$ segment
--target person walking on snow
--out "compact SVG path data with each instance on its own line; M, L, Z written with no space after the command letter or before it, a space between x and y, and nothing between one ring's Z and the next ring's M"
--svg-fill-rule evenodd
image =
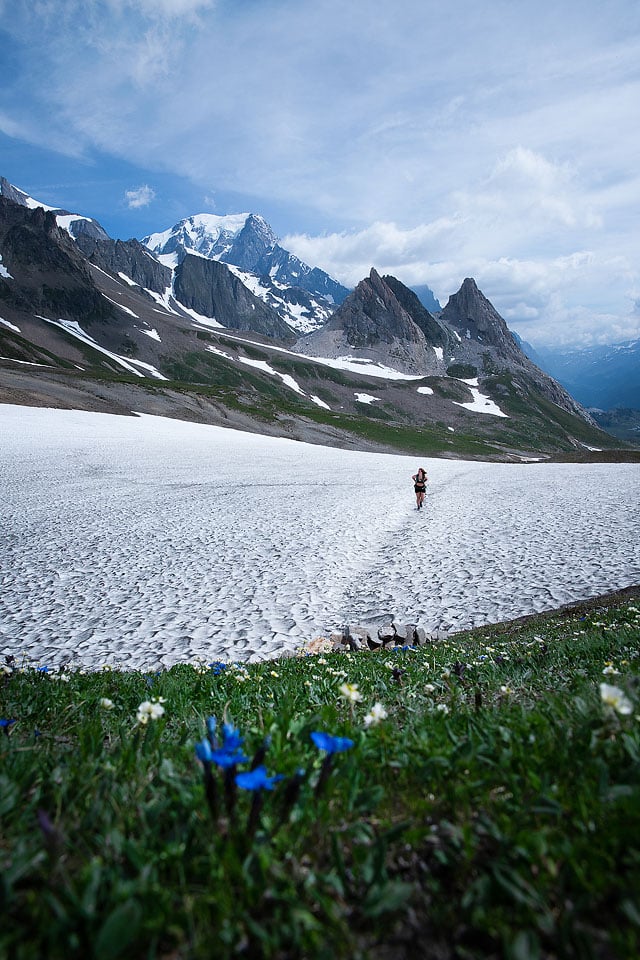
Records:
M416 496L417 508L418 510L422 509L426 489L427 475L424 468L420 467L415 475L411 476L414 482L414 489Z

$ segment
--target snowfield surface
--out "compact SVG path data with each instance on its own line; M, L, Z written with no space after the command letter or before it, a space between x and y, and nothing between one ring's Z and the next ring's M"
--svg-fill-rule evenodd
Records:
M640 470L637 465L505 465L350 452L146 416L135 418L0 405L1 455L0 652L49 665L156 667L195 658L253 661L277 656L347 623L374 626L393 618L430 628L461 629L532 613L640 582ZM411 476L422 462L430 477L424 511L416 511Z

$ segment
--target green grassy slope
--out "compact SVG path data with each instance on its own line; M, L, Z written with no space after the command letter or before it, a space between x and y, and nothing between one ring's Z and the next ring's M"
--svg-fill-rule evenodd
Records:
M295 658L245 667L219 664L184 665L160 672L51 673L11 662L2 676L0 804L2 857L0 955L25 960L48 958L270 958L468 958L555 958L635 960L640 953L640 591L614 599L462 634L424 648ZM222 719L238 725L243 741L221 753L238 761L236 769L196 760L195 748L213 714L220 743ZM252 790L234 775L250 769L252 756L281 779ZM324 740L334 754L313 744L314 731L349 741Z

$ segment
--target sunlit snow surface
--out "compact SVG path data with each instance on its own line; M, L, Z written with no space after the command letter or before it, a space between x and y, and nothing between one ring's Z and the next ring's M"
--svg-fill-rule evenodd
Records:
M167 665L192 658L252 660L272 657L347 623L375 626L393 616L431 628L460 629L523 615L640 582L640 468L636 465L502 465L350 452L151 417L130 418L0 405L1 454L0 651L53 665L68 662L95 667L105 664L142 667ZM422 463L430 474L425 509L416 512L411 476Z

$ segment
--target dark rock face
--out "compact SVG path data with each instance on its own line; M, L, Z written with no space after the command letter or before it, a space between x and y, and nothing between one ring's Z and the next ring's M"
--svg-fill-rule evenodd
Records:
M68 230L74 238L83 234L98 239L108 239L108 235L101 225L96 220L78 215L77 217L64 209L60 208L52 211L55 215L70 216L75 218L69 223ZM0 195L19 205L32 209L31 198L26 193L13 185L5 177L0 177Z
M214 318L226 327L233 329L251 331L289 343L295 340L295 332L279 317L277 313L252 294L244 284L221 262L188 254L176 269L174 277L174 296L179 302L205 316Z
M455 341L447 327L434 317L423 305L416 293L392 276L385 275L384 280L385 284L391 289L398 301L410 316L414 322L422 331L428 342L434 346L440 346L449 351Z
M0 245L3 257L3 264L13 278L3 282L0 288L0 298L19 309L48 316L52 319L62 318L89 324L96 321L103 322L113 316L113 307L96 289L82 255L67 232L57 227L56 214L39 207L31 209L0 196Z
M120 241L95 239L86 234L80 234L75 241L90 262L115 275L122 273L139 286L162 294L171 284L172 271L152 257L146 247L136 240Z
M329 322L326 328L343 330L347 344L355 348L374 347L382 343L391 344L396 338L415 343L420 342L420 332L417 326L392 291L372 268L369 278L361 282L353 293Z
M12 184L4 177L0 177L0 196L7 198L13 202L23 206L27 206L26 197L28 196L22 191L21 191Z
M487 298L481 292L472 278L466 278L458 292L450 297L440 316L442 321L455 331L463 343L471 341L475 344L489 345L495 348L499 354L519 361L524 355L504 321Z
M80 217L73 220L69 223L68 229L75 240L85 236L93 239L106 241L110 240L109 236L99 222L91 218ZM65 213L65 211L57 211L60 213Z
M264 269L265 265L270 264L270 255L277 243L276 238L266 221L261 217L251 214L247 219L244 226L233 240L229 247L219 258L224 262L232 264L243 270L260 274L269 273L269 269Z
M524 353L504 321L487 298L481 292L473 279L467 277L457 293L451 296L439 318L457 334L459 339L455 351L455 362L475 365L480 375L498 374L506 371L522 378L532 384L537 392L562 408L593 423L592 419L580 405L566 392L562 386L537 367Z

